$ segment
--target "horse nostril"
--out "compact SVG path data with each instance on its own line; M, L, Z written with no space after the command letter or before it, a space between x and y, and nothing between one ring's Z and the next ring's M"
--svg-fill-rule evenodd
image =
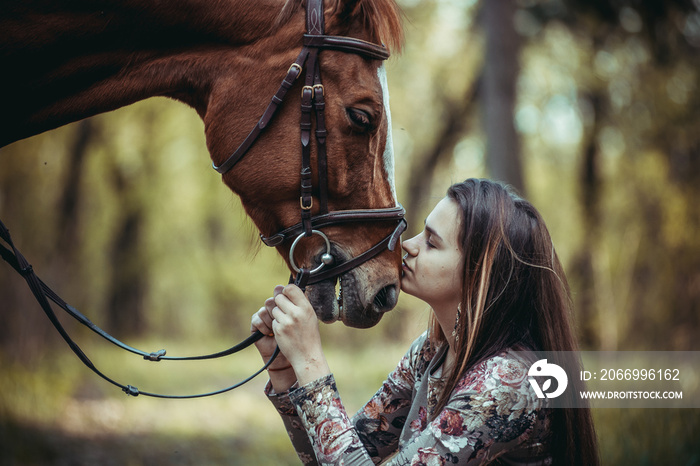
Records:
M381 289L377 294L374 299L374 304L379 312L388 312L396 306L398 298L398 290L396 285L390 285Z

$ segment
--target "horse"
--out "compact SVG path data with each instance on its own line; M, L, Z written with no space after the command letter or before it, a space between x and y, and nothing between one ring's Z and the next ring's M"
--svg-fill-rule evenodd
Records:
M306 290L320 320L328 323L340 320L349 327L364 328L373 326L398 303L401 254L395 244L402 229L395 225L404 216L396 197L387 84L381 50L399 51L402 43L401 13L394 0L333 0L309 13L300 0L175 0L148 2L132 0L7 0L0 15L0 58L3 64L0 87L5 90L0 138L0 146L154 96L166 96L192 107L203 120L207 146L213 164L228 187L240 197L245 210L267 244L276 247L292 272L308 275L335 261L337 274L322 271ZM317 63L307 74L307 83L289 78L306 65L298 62L300 49L310 46ZM308 141L309 124L304 105L304 96L312 99L317 112L315 141ZM254 131L260 133L232 165L230 161ZM293 96L302 95L302 105L278 97L288 92ZM310 27L317 28L316 39L308 39ZM302 146L307 149L306 160L298 155ZM295 228L301 210L302 226ZM272 107L275 118L265 119ZM363 264L353 259L363 255Z

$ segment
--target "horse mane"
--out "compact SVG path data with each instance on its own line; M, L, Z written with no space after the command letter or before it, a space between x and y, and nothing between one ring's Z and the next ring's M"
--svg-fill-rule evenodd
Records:
M371 41L385 45L390 53L400 53L403 47L404 37L402 23L403 12L394 0L358 0L354 2L345 2L341 0L326 0L327 4L332 4L332 12L348 19L359 18L365 28L369 33ZM275 22L275 28L284 24L302 7L302 2L298 0L287 0Z

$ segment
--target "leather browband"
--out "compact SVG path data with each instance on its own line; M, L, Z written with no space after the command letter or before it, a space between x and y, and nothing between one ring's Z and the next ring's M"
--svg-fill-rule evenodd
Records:
M304 34L303 41L304 46L322 49L327 49L336 50L348 53L358 54L370 59L384 60L388 59L390 55L386 48L363 40L341 36L316 35Z

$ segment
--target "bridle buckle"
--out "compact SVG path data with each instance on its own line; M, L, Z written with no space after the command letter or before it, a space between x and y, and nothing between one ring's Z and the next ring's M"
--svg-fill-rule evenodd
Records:
M309 91L311 94L311 99L315 98L314 97L314 93L315 91L314 86L306 85L302 87L301 94L302 99L303 99L305 95L304 95L306 91Z
M300 197L300 206L302 210L309 211L312 209L313 205L313 198L310 198L310 203L307 207L304 203L304 196Z
M287 73L289 74L293 68L296 68L298 73L300 74L302 71L302 67L297 63L295 62L290 65L290 66Z

